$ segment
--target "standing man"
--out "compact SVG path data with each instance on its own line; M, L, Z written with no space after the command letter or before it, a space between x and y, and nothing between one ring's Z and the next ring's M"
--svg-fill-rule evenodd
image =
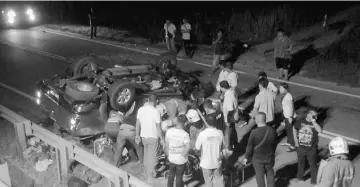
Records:
M284 120L281 124L284 125L287 136L287 143L280 145L287 146L288 146L288 152L296 150L295 149L295 145L294 141L293 132L294 112L294 106L293 97L289 91L289 88L287 83L281 83L280 88L280 92L282 95L282 99L281 103L282 107L282 111Z
M217 66L220 60L224 60L225 48L224 43L224 39L223 32L220 28L217 32L217 36L215 40L211 43L214 45L214 53L213 57L212 70L214 74L217 69Z
M233 133L234 129L234 123L238 121L239 116L238 115L238 109L237 105L238 105L236 96L234 91L226 80L225 80L220 83L221 90L224 94L224 99L222 107L223 114L225 122L226 128L225 135L226 143L225 147L229 150L232 149L233 142L231 142L231 134Z
M284 35L285 31L282 29L278 29L278 33L277 37L273 40L274 50L274 56L277 70L278 68L280 75L280 77L278 78L288 80L288 71L290 67L291 57L292 43L290 38Z
M278 94L278 89L274 84L273 82L269 81L269 80L266 73L264 71L260 71L258 75L259 79L263 78L267 80L268 83L267 88L268 90L273 92L277 97Z
M245 158L242 164L246 165L247 161L252 158L252 164L254 168L256 175L256 179L258 187L266 187L264 177L266 174L267 182L267 187L274 187L275 185L274 171L273 169L275 162L275 152L277 145L277 134L275 130L271 127L266 125L266 114L261 112L256 115L255 120L258 127L251 132L246 149Z
M94 38L92 37L96 38L97 24L96 16L95 15L95 11L94 13L93 8L90 8L90 11L88 15L89 19L90 27L91 27L90 38Z
M156 95L153 94L149 96L148 103L139 108L137 113L136 130L136 135L135 140L137 144L143 143L144 149L144 164L148 178L148 183L152 183L154 178L156 175L155 168L157 163L159 146L159 139L161 144L164 148L164 138L162 134L161 125L161 116L159 112L156 108L156 103L158 103L158 99Z
M168 50L170 51L177 52L175 45L175 35L176 27L170 20L166 20L166 23L164 24L165 34L165 38Z
M315 110L311 109L307 112L307 115L305 119L296 122L293 128L293 132L295 141L295 146L297 147L298 163L298 167L297 178L292 181L297 182L303 179L305 168L304 170L305 165L306 157L309 163L311 171L311 184L316 186L317 178L317 160L318 152L317 154L318 148L318 134L322 132L322 128L317 122L317 114Z
M322 160L318 170L317 185L319 187L351 187L352 183L355 173L355 167L353 163L348 159L349 150L347 142L341 137L333 138L329 144L329 148L330 156L326 161Z
M201 150L201 154L200 165L201 166L205 183L205 187L224 187L224 183L221 164L222 163L221 158L221 153L223 141L223 132L215 128L216 122L216 118L209 116L205 116L206 121L209 126L205 130L201 131L196 141L196 145L195 146L197 150Z
M229 84L233 90L236 90L238 83L238 77L237 73L233 71L233 66L231 62L228 62L224 65L220 65L221 71L218 78L217 82L216 87L217 92L221 92L220 82L221 82L224 80L226 80Z
M275 96L272 92L267 89L268 84L268 80L264 78L261 78L259 81L259 89L260 91L258 95L256 96L253 110L251 114L256 114L260 112L262 112L266 114L266 123L268 123L269 124L273 122L274 118L274 110L275 100Z
M188 160L188 154L190 147L190 138L188 133L183 129L187 119L186 119L185 115L179 115L176 120L176 126L170 129L166 132L165 139L166 144L165 151L168 157L169 162L169 168L168 187L173 187L174 183L174 178L176 178L176 187L184 187L183 176L185 168L185 164Z
M183 23L181 27L182 36L185 52L185 53L189 58L193 57L191 55L191 47L190 49L191 41L191 24L189 24L187 19L183 18Z

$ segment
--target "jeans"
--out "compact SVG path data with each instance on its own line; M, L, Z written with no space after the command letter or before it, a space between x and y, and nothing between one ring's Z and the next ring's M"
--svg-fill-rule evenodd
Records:
M144 154L143 151L142 146L135 143L135 136L136 132L135 131L135 127L130 125L124 124L122 124L119 128L119 129L114 150L113 164L116 165L120 164L121 159L120 161L124 148L128 144L132 148L127 150L132 150L133 154L137 156L138 160L143 163L143 158Z
M234 145L235 147L238 141L237 138L237 134L235 130L235 125L236 124L232 123L227 127L225 128L224 132L225 144L225 148L230 149L234 148L233 147Z
M306 157L308 161L310 166L311 172L311 184L316 185L317 175L318 168L317 167L317 161L318 155L317 150L317 146L310 148L309 148L301 146L297 148L298 162L298 167L297 178L302 179L304 176L305 169L305 165Z
M168 180L167 187L173 187L174 183L174 178L176 178L176 187L184 187L183 176L185 169L185 164L180 165L176 164L170 162L169 165L169 175Z
M148 180L149 180L153 179L155 174L156 174L155 168L157 164L158 160L159 146L159 142L158 138L146 138L142 137L142 143L144 147L144 159L143 163L145 167L148 178Z
M260 187L266 187L264 175L266 175L267 181L267 187L275 187L275 175L274 170L273 168L275 163L274 158L271 158L267 160L254 159L252 160L252 164L254 168L256 174L256 178L257 186Z
M285 119L285 129L287 136L287 143L291 145L291 146L295 146L294 138L293 133L293 120L291 124L289 121L289 119Z
M91 30L90 36L91 38L96 37L97 27L97 25L95 24L90 24Z
M204 186L207 187L224 187L224 181L222 171L222 167L218 167L220 168L212 169L208 169L202 168L202 170L204 181Z
M190 46L191 44L191 40L184 40L183 38L184 50L185 48L185 53L187 56L191 56L191 50Z
M175 44L175 40L173 36L173 38L167 37L166 37L165 41L166 39L166 44L169 51L177 52L177 50Z

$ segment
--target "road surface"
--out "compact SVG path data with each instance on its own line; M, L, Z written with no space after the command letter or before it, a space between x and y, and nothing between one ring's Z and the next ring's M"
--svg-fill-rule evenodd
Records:
M0 32L0 82L26 93L34 96L35 92L35 81L47 78L63 71L67 64L62 58L73 58L90 53L125 53L128 51L118 48L91 42L34 30L5 30ZM344 96L297 86L291 86L291 92L297 102L300 109L310 105L323 109L322 119L325 130L359 140L360 135L359 98ZM0 104L14 111L35 122L39 122L45 117L37 107L35 103L26 98L6 89L0 87ZM205 72L201 79L206 80L216 81L218 75L209 76L209 68L184 61L179 62L181 69L188 70L201 70ZM243 90L252 86L257 78L253 76L239 74L239 84ZM278 98L278 108L280 98Z

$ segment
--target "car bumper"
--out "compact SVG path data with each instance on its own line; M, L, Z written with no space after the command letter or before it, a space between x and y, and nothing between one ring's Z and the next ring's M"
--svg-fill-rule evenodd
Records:
M76 114L58 105L55 100L53 100L50 96L45 93L40 97L37 98L37 103L40 108L57 124L64 130L72 136L76 136L76 137L96 135L104 133L104 128L105 124L101 119L99 110L95 109L89 112L81 114Z

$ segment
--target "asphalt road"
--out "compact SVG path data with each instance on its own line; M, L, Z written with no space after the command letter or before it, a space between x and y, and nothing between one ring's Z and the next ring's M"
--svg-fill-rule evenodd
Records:
M33 50L46 52L67 58L74 58L89 53L125 53L129 51L118 48L95 43L88 41L32 30L5 30L0 32L0 82L26 93L35 96L35 82L41 79L48 78L57 73L61 73L66 67L66 62L56 57L37 53ZM360 126L359 99L296 86L291 86L291 91L299 108L303 109L307 106L313 106L323 109L324 113L322 114L324 119L322 124L325 130L359 140L360 136ZM0 87L0 104L37 123L41 121L45 118L44 114L39 110L34 102L26 98L4 88ZM209 76L209 68L184 61L179 62L181 69L188 70L202 70L206 74L200 79L215 82L218 75ZM254 76L239 74L239 81L240 87L245 90L253 85L256 80ZM22 49L5 44L4 42L17 46L21 46ZM359 166L359 156L354 162ZM325 138L320 144L328 144ZM279 109L280 98L277 99L278 105ZM27 50L23 49L27 46Z

